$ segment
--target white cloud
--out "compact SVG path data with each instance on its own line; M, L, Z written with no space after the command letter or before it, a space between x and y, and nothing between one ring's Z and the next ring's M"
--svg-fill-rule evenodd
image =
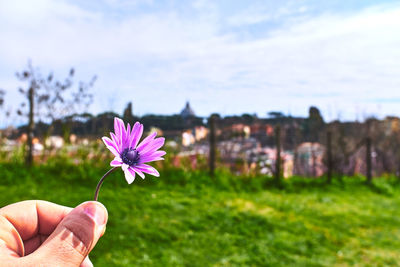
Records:
M16 84L13 73L23 67L29 57L34 63L48 69L53 67L61 73L71 66L76 66L83 79L89 79L92 74L98 74L99 78L96 87L98 97L93 108L96 112L115 105L119 112L128 100L134 100L135 109L143 114L148 112L163 113L178 112L186 100L192 100L195 111L203 115L216 111L227 114L247 112L263 115L270 110L282 110L297 115L306 115L309 104L317 105L332 119L340 112L347 118L354 118L358 110L368 109L383 114L395 112L394 104L383 104L379 110L375 99L385 96L400 98L398 87L400 83L400 35L396 33L400 27L400 6L377 6L348 15L332 14L322 14L316 17L304 16L283 21L279 28L255 34L252 39L242 39L235 29L227 30L223 15L205 1L198 1L194 6L196 15L181 14L173 9L162 12L137 12L131 16L124 15L117 18L108 15L107 10L94 12L64 1L39 0L33 5L26 1L0 2L0 20L2 41L0 45L0 69L5 70L0 77L0 88L7 84ZM249 7L242 15L230 18L231 23L245 26L249 24L265 22L269 18L261 16L256 8ZM280 9L288 14L307 12L307 7L296 7L295 11Z

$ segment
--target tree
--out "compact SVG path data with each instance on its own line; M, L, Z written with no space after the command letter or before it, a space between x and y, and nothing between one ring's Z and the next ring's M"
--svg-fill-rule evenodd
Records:
M4 106L4 103L5 91L2 89L0 89L0 108L1 110ZM2 136L2 132L0 132L0 141L1 143Z
M270 113L269 111L267 115L272 118L281 118L286 116L281 112L279 111L271 111Z
M318 135L324 127L324 121L322 117L318 108L317 107L311 106L309 110L309 116L304 122L304 134L306 141L317 142L319 137Z
M132 124L133 125L136 120L137 122L138 118L133 115L132 108L132 102L129 102L123 112L123 120Z
M275 134L276 152L275 171L275 180L274 178L275 184L279 186L281 182L282 167L281 156L281 131L280 124L277 124L275 128Z
M215 177L216 157L216 146L217 148L216 139L216 122L218 117L216 115L212 114L208 120L210 133L209 131L209 172L211 177Z
M96 79L95 75L88 83L80 81L77 88L74 91L73 84L73 78L75 71L72 67L67 77L63 82L54 79L52 73L49 74L47 79L43 79L40 84L44 89L42 99L38 99L42 105L39 114L43 115L45 120L50 120L50 126L47 135L51 135L55 122L61 124L62 133L66 141L68 142L74 115L79 112L86 111L88 107L93 101L93 96L89 91L93 86Z
M4 106L4 102L5 92L3 89L0 89L0 108L2 108Z
M20 93L24 94L28 100L29 110L27 114L28 118L27 137L28 150L26 156L26 163L30 166L33 162L33 141L34 121L35 95L38 100L41 96L36 92L40 88L38 84L38 78L34 76L36 75L30 63L28 65L28 69L20 73L16 74L18 78L22 81L26 81L29 83L27 91L19 87ZM21 110L22 109L18 109L18 115L25 115ZM25 107L27 103L23 102L21 104L21 108Z
M96 79L95 75L89 83L80 82L77 90L71 90L73 83L73 78L75 71L71 68L67 77L63 82L54 79L53 73L49 73L45 79L38 69L34 69L30 61L28 65L26 69L16 74L17 78L21 81L28 83L27 89L19 88L19 92L25 96L25 101L22 102L17 112L20 115L28 118L27 137L28 148L26 158L26 164L31 165L33 161L33 141L35 121L38 117L41 120L48 120L52 123L74 113L78 110L86 107L91 104L93 97L88 91L93 85ZM26 111L26 106L29 109Z

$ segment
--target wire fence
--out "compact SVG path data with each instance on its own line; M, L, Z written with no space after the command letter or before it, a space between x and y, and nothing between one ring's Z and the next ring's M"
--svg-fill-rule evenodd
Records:
M210 148L209 159L210 169L214 170L215 166L219 164L228 167L236 173L253 173L274 176L276 180L293 176L316 177L325 176L330 183L333 176L347 176L364 175L369 184L373 177L388 175L399 175L400 161L399 147L400 131L394 130L385 132L380 121L379 124L371 126L372 122L365 122L351 131L359 131L357 135L343 132L339 124L333 124L318 133L318 138L313 141L296 140L298 137L287 129L287 125L275 124L273 132L266 132L264 136L257 135L241 136L209 142ZM215 139L218 127L210 127L211 133L208 135ZM213 155L217 153L217 158Z

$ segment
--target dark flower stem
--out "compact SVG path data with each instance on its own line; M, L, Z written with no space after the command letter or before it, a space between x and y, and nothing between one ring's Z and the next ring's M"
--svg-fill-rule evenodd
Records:
M96 187L96 189L94 197L94 201L97 201L98 199L99 191L102 184L106 177L110 174L119 167L113 167L113 168L108 171L108 172L103 175L103 176L99 181Z

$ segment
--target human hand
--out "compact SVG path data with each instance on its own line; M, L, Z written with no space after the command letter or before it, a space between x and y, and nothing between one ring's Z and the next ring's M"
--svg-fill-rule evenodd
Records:
M93 249L98 240L104 233L108 216L107 210L101 203L93 201L83 203L79 205L74 209L45 201L33 200L15 203L7 206L0 209L0 265L16 267L23 266L44 266L88 267L93 266L88 257L89 252Z

